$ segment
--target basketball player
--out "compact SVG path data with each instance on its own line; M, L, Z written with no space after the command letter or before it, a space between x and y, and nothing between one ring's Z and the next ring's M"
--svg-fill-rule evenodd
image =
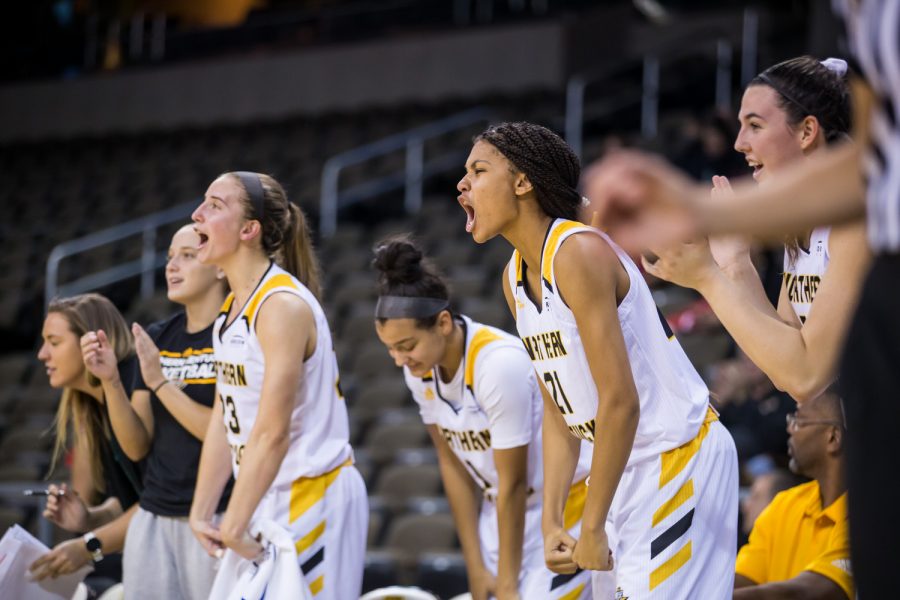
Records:
M780 388L801 402L819 395L834 378L846 328L849 323L869 257L863 222L837 227L818 227L786 240L783 278L777 311L767 299L750 257L747 245L702 240L667 248L650 248L660 258L652 264L644 258L644 267L649 273L682 286L694 288L704 296L731 335L752 360ZM800 57L774 65L750 81L743 97L740 113L741 129L734 148L744 154L760 186L798 162L813 158L831 144L845 140L850 132L849 90L845 82L846 62L832 58L822 63L810 57ZM717 190L728 194L730 186L726 178L713 178Z
M112 428L126 455L133 461L145 460L144 484L139 508L129 524L123 555L123 579L126 599L169 597L197 599L208 597L215 574L215 562L195 540L187 521L195 485L202 441L208 427L214 399L215 365L212 344L212 325L227 292L224 276L215 267L199 264L196 256L199 237L190 224L177 230L171 241L166 267L166 279L169 299L184 306L184 311L151 326L146 331L137 324L131 326L141 369L130 402L122 386L110 385L109 379L116 376L114 355L104 332L89 332L80 340L85 357L93 356L93 371L110 390L106 400ZM218 513L225 509L231 486L219 502ZM154 586L144 585L152 578Z
M340 392L337 365L327 321L318 301L318 270L303 212L288 200L282 186L269 175L237 171L220 176L209 187L193 218L199 238L198 260L222 268L232 290L212 329L217 368L217 402L204 443L191 517L192 529L210 554L219 554L223 547L252 562L262 552L254 522L271 519L290 533L294 540L303 581L315 598L342 600L360 596L368 512L364 482L353 464L346 407ZM220 524L211 522L222 490L229 477L228 446L236 484ZM219 572L213 591L235 575Z
M378 273L378 302L376 306L376 332L402 371L438 454L442 478L461 540L473 600L524 598L570 599L591 597L590 574L582 570L572 576L554 574L544 566L540 524L542 479L540 431L542 401L531 363L518 338L450 311L448 287L412 241L397 237L377 245L373 264ZM575 473L576 484L569 489L563 527L577 536L586 490L584 481L590 465L590 452L584 452ZM607 596L612 598L612 587L607 587Z
M504 123L490 128L477 137L458 188L467 217L466 229L479 244L500 234L516 248L505 275L504 290L518 330L543 385L544 401L557 411L542 424L545 458L543 526L547 564L562 573L581 568L599 571L615 568L616 596L633 599L691 597L730 598L735 554L737 495L737 463L734 443L709 405L708 391L664 322L638 269L604 234L573 221L583 200L577 191L580 163L566 143L546 128L528 123ZM562 528L563 507L577 462L579 439L593 444L590 480L580 536L577 540Z

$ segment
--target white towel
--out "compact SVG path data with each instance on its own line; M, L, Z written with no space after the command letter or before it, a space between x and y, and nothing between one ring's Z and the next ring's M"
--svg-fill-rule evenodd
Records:
M289 598L299 600L312 600L313 596L301 573L293 539L289 533L272 520L264 519L251 525L250 531L253 536L260 535L264 549L263 559L256 562L247 560L231 550L226 551L218 567L218 571L209 598L211 600L259 600L264 597L272 599Z

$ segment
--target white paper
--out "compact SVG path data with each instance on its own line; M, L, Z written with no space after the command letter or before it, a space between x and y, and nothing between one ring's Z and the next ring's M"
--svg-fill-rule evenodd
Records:
M32 581L27 568L37 559L51 550L19 525L11 526L0 541L0 598L26 598L30 600L69 600L84 577L94 569L88 564L72 574L60 576L54 579L48 578L38 582Z

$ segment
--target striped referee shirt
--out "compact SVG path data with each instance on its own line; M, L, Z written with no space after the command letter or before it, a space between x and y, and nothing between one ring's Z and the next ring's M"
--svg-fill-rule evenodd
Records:
M900 123L897 118L900 113L900 0L833 0L835 13L844 21L848 48L853 58L856 71L864 76L877 98L870 121L870 140L864 159L867 178L867 212L869 239L875 253L900 253Z

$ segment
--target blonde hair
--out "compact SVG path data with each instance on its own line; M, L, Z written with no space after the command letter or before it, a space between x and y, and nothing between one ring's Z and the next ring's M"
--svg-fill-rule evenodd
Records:
M74 426L74 431L77 441L87 454L95 487L101 492L105 491L102 463L99 451L99 441L107 435L108 425L106 414L95 400L83 392L67 386L63 391L55 419L56 433L50 471L54 471L59 458L68 446L68 429L71 422ZM135 353L133 341L125 320L110 300L100 294L88 293L67 298L54 299L49 303L48 314L57 313L65 318L72 333L78 338L90 331L102 330L106 333L118 363ZM100 386L100 381L88 371L87 376L88 383L93 386Z
M233 178L243 191L241 198L244 206L245 218L259 220L262 228L261 242L263 251L284 269L293 275L311 291L316 297L320 297L321 290L319 265L313 247L311 234L305 214L297 205L289 201L282 185L270 175L257 173L263 192L262 218L256 215L249 195L239 175L233 172L223 174Z

